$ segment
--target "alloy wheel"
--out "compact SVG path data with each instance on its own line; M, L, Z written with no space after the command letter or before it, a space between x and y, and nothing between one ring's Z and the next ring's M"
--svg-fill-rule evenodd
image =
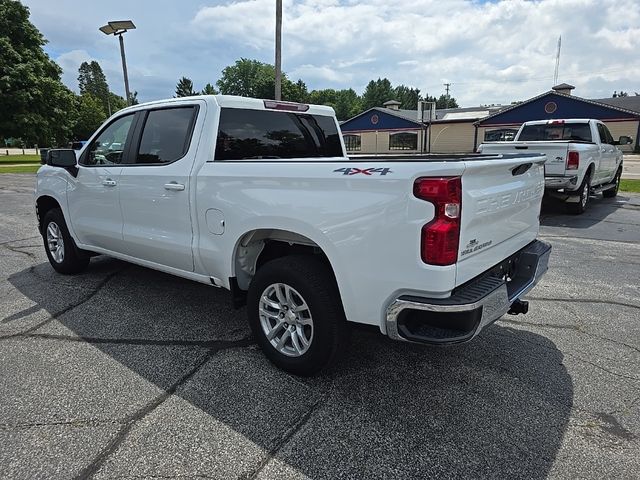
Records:
M309 307L300 293L292 287L284 283L275 283L266 287L260 298L259 305L259 317L261 327L268 341L279 353L291 357L298 357L304 355L308 350L313 340L314 329L313 320Z

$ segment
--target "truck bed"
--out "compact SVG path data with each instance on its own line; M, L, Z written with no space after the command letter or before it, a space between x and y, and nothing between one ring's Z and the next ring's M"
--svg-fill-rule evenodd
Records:
M378 154L348 155L349 160L354 161L380 162L389 161L416 162L427 162L472 161L499 159L522 159L540 157L540 153L520 153L498 154L467 153L469 154Z

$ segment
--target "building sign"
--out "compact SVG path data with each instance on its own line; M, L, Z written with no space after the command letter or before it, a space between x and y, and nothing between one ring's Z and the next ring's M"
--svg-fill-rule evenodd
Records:
M557 105L555 102L551 101L545 104L544 109L547 114L553 114L557 109Z
M371 123L374 125L378 124L379 120L379 118L377 114L373 114L370 119Z

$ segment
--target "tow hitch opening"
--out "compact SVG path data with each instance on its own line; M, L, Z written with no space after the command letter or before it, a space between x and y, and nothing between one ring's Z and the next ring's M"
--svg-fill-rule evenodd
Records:
M524 314L528 313L529 306L529 302L527 301L520 300L518 299L512 303L508 312L508 314L513 315Z

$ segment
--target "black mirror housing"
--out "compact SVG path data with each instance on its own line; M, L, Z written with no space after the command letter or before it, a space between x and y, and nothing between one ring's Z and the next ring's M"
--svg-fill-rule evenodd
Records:
M64 168L75 167L77 163L75 151L71 149L52 149L47 152L47 164L52 166Z
M628 145L632 143L633 141L632 137L628 136L620 136L618 141L618 145Z

